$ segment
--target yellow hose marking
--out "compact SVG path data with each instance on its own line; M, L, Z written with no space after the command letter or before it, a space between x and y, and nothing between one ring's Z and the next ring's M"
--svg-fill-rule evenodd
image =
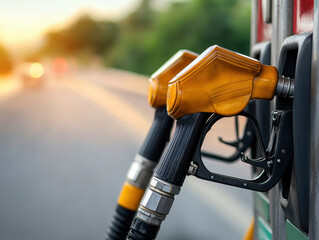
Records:
M138 188L126 182L124 184L118 200L118 204L123 207L130 210L135 211L138 209L140 202L144 194L145 190L143 189Z
M251 222L251 223L248 229L243 238L243 240L253 240L254 234L254 218Z

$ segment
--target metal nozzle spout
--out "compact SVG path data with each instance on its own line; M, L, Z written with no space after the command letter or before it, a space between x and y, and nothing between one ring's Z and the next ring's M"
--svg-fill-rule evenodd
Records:
M294 94L294 79L287 77L283 76L279 76L278 79L277 88L276 86L275 95L278 96L288 98L292 98Z

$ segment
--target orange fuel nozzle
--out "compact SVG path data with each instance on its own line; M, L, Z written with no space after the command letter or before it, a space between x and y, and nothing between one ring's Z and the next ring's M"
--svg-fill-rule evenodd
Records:
M168 82L178 73L193 61L198 55L198 54L192 52L187 50L180 50L175 54L163 65L152 75L149 81L148 101L151 106L155 108L161 107L166 105L167 92L168 86Z
M210 47L179 73L168 83L167 108L168 114L173 118L177 119L187 114L198 112L208 112L215 113L226 116L238 114L246 107L250 99L272 99L277 91L278 74L277 69L273 66L262 65L259 61L215 45ZM279 84L283 90L284 84Z

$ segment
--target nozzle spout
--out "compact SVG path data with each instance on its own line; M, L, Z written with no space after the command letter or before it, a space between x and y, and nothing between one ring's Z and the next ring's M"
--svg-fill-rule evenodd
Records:
M275 91L275 95L278 96L288 98L292 98L294 94L294 79L287 77L283 76L279 76L278 79L277 86Z

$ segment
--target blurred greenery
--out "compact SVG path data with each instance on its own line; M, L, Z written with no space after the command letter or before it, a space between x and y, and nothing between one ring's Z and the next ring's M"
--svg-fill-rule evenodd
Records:
M11 57L6 49L1 45L0 46L0 74L6 74L10 72L12 70L13 66L12 60Z
M173 3L165 12L159 13L152 11L148 4L149 1L144 0L138 9L124 20L125 26L120 29L120 36L110 57L108 52L105 57L108 65L147 74L151 74L176 52L180 49L187 49L199 53L203 52L208 47L215 44L249 55L250 27L250 1L234 0L192 0L184 2ZM140 20L147 20L147 23Z
M157 11L151 8L151 0L142 0L140 5L135 11L119 22L99 21L94 20L88 16L84 16L67 28L57 32L51 32L46 35L46 44L42 52L46 54L65 54L80 55L84 52L94 54L102 57L106 66L114 67L149 75L157 69L176 52L181 49L187 49L199 53L203 52L207 47L216 44L244 54L249 54L250 28L250 0L193 0L170 2L168 8L163 11Z
M46 41L45 45L42 50L42 54L58 55L63 54L76 55L80 54L84 52L89 52L93 54L99 54L103 53L113 46L115 42L117 35L117 24L107 21L97 21L93 19L88 15L84 15L75 22L65 29L58 31L54 32L50 32L46 34Z

